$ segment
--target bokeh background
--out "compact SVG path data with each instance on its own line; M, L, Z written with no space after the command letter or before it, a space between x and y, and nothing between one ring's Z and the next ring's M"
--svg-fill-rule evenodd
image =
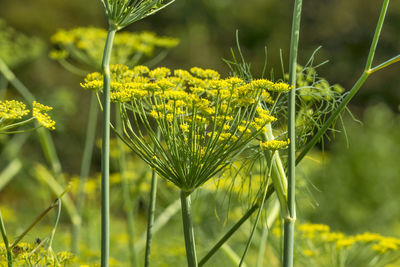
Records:
M325 153L321 154L319 149L301 168L304 175L298 204L300 220L329 224L332 228L349 233L368 231L399 236L400 168L398 161L400 157L400 64L396 64L371 76L351 103L349 108L361 122L356 122L347 116L345 122L347 134L339 133L333 143L325 143ZM221 58L231 58L230 49L236 49L235 31L239 30L239 39L246 60L251 63L251 68L255 78L261 73L265 58L264 47L268 49L268 69L274 68L276 77L282 77L280 54L282 50L284 65L287 69L292 11L292 0L201 0L195 1L177 0L174 4L156 15L145 19L127 28L128 31L151 30L158 34L179 38L180 42L159 65L174 68L188 68L194 66L216 69L224 75L228 75L228 69ZM64 171L72 175L79 173L90 94L79 87L81 78L70 73L48 57L50 36L60 29L69 29L81 26L106 27L102 5L96 0L73 0L65 1L43 0L0 0L0 17L17 30L31 36L38 36L46 45L45 51L36 59L15 69L15 73L32 91L41 103L55 106L53 114L57 123L57 129L53 134ZM318 69L318 74L332 83L339 83L348 91L362 72L381 6L381 1L371 0L309 0L304 2L300 47L299 64L305 64L315 50L322 46L316 55L315 64L330 60ZM35 214L49 201L47 195L38 189L42 187L31 177L30 160L45 162L38 146L33 143L24 147L23 156L28 164L21 174L0 193L0 206L7 206L16 213L17 220L24 218L18 211L28 204L21 196L32 195L32 188L42 196L31 202L39 206L25 212ZM400 53L400 3L392 0L377 50L375 65ZM99 170L99 149L94 154L93 174ZM35 136L31 136L32 141L36 141Z

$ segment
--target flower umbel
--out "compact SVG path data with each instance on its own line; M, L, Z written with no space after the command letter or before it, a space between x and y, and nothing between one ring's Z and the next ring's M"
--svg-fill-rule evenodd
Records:
M216 71L207 69L193 68L189 71L183 70L172 71L166 68L158 68L151 70L144 66L137 66L131 69L123 65L111 65L111 100L120 104L121 113L124 124L125 140L136 153L162 176L172 182L181 189L190 192L200 186L231 163L244 147L262 132L267 124L277 120L266 111L258 106L265 90L271 91L276 89L274 83L270 82L265 87L261 86L259 81L247 83L241 79L234 77L222 79ZM81 84L83 88L97 91L102 90L102 74L93 72L86 77L85 82ZM161 132L161 139L156 138L156 128Z

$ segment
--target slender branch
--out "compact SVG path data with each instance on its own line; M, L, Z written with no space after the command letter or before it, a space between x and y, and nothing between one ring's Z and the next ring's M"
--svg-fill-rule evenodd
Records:
M196 267L198 266L196 253L194 233L192 219L191 208L191 204L190 193L183 191L182 190L180 194L181 198L181 204L183 224L184 235L185 241L186 253L188 265L188 267Z
M296 119L295 115L296 109L296 90L294 89L289 92L288 113L288 135L290 142L288 152L288 204L289 218L285 218L284 223L284 239L283 262L283 267L293 267L294 242L294 224L296 216L295 197L295 184L296 178L295 174L296 144L296 138L295 123ZM302 7L302 0L294 0L293 19L291 35L290 51L289 74L289 84L296 88L296 79L297 75L296 71L297 65L297 59L299 42L300 26Z
M109 235L110 225L110 216L109 171L110 141L110 84L111 80L110 73L110 68L109 66L113 42L116 31L114 27L110 26L108 32L103 55L102 66L104 79L102 108L103 106L102 119L102 142L101 165L101 267L109 267L109 246L110 239Z
M398 61L400 55L393 58L383 63L370 70L379 38L383 25L384 19L386 15L388 7L390 0L384 0L380 15L373 39L369 52L365 70L344 99L343 101L331 115L329 118L308 143L302 151L298 156L296 160L296 165L301 161L308 152L321 138L341 113L345 109L347 105L365 82L369 75L373 73Z

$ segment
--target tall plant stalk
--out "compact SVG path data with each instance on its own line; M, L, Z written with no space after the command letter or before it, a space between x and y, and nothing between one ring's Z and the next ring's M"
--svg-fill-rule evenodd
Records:
M93 149L95 142L98 110L97 103L97 98L95 94L92 94L91 96L88 122L86 132L85 143L82 158L78 191L77 198L76 206L78 214L82 216L82 212L84 207L85 197L85 193L84 189L89 175L92 158ZM79 245L81 229L82 223L73 226L72 231L72 253L76 254L79 250Z
M109 234L110 226L110 206L109 201L110 197L109 182L109 167L110 145L110 79L111 81L110 72L110 60L113 42L116 30L111 24L107 34L102 63L102 69L104 78L103 91L103 98L102 105L103 109L102 116L102 142L101 165L101 267L109 267L109 244L110 238Z
M189 192L181 191L180 195L181 199L181 208L182 212L183 226L185 242L186 252L188 267L198 267L197 259L194 234L191 210L191 200Z
M284 238L283 261L283 267L293 267L294 242L294 226L296 217L295 196L295 181L296 177L295 170L296 150L295 111L295 107L296 89L289 91L288 114L288 135L290 142L288 152L288 207L289 217L284 218ZM295 0L293 14L293 18L291 34L290 51L289 74L289 84L295 87L296 85L296 74L297 60L299 41L300 26L302 6L302 0Z

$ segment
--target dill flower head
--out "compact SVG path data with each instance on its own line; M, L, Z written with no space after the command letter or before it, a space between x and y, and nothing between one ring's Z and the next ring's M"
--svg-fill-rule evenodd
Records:
M47 113L47 111L50 111L54 108L47 106L46 106L35 101L33 101L32 116L37 120L39 124L48 129L55 130L55 123Z
M21 119L21 118L29 113L29 110L26 109L26 105L24 103L14 100L6 100L4 101L0 101L0 118L6 120L12 120Z
M50 57L57 60L62 60L68 58L80 63L87 65L96 69L100 69L102 55L107 34L106 30L100 28L88 27L81 27L68 30L60 30L51 37L51 41L57 48L50 52ZM169 49L178 45L179 39L162 36L158 36L154 33L145 31L140 33L122 32L115 36L111 58L111 62L119 63L129 65L136 65L140 60L147 59L156 53L164 53Z
M193 68L189 71L183 70L172 71L166 68L158 68L151 70L144 66L137 66L131 69L123 65L112 65L110 69L111 73L111 100L119 104L124 126L125 139L132 149L148 164L158 172L160 176L171 181L181 189L190 192L203 184L221 171L234 160L241 150L262 132L267 124L277 120L268 111L260 107L260 102L265 100L263 92L277 90L283 86L264 80L259 80L248 83L237 77L221 78L219 73L209 69ZM101 73L92 73L86 77L82 87L98 92L102 90L103 80Z
M7 24L4 20L0 19L0 57L9 67L13 68L24 63L33 59L40 55L44 49L44 45L42 41L37 38L27 36L23 34L18 32Z

